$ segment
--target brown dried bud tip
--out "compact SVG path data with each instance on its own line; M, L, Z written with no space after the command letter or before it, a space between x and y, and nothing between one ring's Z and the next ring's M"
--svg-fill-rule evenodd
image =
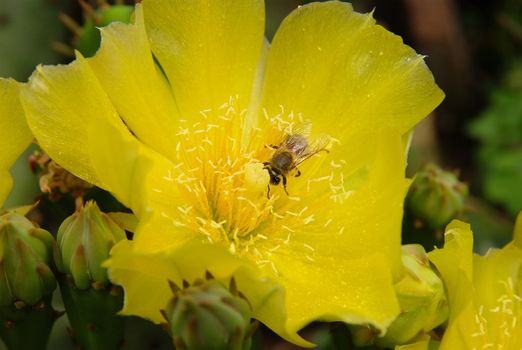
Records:
M59 165L46 154L41 151L35 151L29 158L29 165L32 171L36 172L40 171L39 176L39 182L40 188L43 193L48 193L51 200L58 200L62 194L69 193L75 198L82 197L87 190L94 186L70 173Z

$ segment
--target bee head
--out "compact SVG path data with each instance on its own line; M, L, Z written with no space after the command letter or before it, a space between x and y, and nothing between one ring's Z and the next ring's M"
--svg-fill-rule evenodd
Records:
M273 185L277 185L281 182L281 178L277 175L271 175L271 182Z

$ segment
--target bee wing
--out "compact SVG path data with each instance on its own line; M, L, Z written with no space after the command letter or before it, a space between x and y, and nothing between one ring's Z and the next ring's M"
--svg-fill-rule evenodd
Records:
M311 129L311 122L309 121L290 122L283 130L282 129L283 133L278 141L273 144L277 145L280 151L286 150L287 151L298 154L303 152L308 146L307 136L310 135Z
M310 142L307 148L298 154L296 154L296 159L294 164L294 168L309 158L318 153L324 151L328 153L329 152L329 148L333 140L331 136L325 135L319 135Z
M310 120L305 120L300 122L292 123L291 126L286 131L287 135L300 135L306 137L307 137L311 134L312 124Z
M299 157L299 155L305 153L309 146L307 138L305 136L297 134L292 135L288 136L287 137L282 144L282 148L295 154L296 157Z

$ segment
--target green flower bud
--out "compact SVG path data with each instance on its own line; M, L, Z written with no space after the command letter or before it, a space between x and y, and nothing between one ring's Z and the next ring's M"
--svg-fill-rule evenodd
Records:
M134 7L126 5L112 5L108 6L103 6L95 10L90 8L91 13L86 13L85 22L79 33L75 43L76 48L85 56L90 56L94 55L100 46L101 36L98 28L103 27L113 22L118 22L129 23Z
M407 209L417 218L423 221L432 229L441 229L464 210L464 200L468 193L468 189L467 185L459 181L456 175L450 172L444 171L432 164L428 164L424 169L417 174L407 196L406 203Z
M178 349L201 349L232 350L249 349L251 344L251 335L252 327L250 322L251 312L248 303L243 299L234 295L235 288L232 286L230 291L216 280L207 280L205 281L198 281L193 285L181 290L173 286L175 296L163 313L169 324L175 344Z
M59 271L71 276L77 289L86 289L92 286L96 288L106 286L109 282L106 268L101 266L102 262L109 258L109 253L114 244L120 240L126 238L125 231L119 226L106 214L101 212L97 205L93 201L85 203L85 206L66 219L59 228L57 237L59 252L56 258L56 264Z
M7 306L15 302L20 308L26 305L34 305L53 292L57 285L54 275L49 266L52 260L53 247L55 243L53 236L48 232L35 226L24 216L11 212L0 216L0 274L2 278L0 282L0 306Z
M385 336L381 338L377 338L375 342L377 345L385 347L393 347L399 344L404 344L411 340L418 335L423 333L427 333L447 320L449 311L447 299L445 294L443 282L437 274L431 267L427 255L422 246L414 244L410 245L406 245L402 247L402 261L406 271L406 275L395 286L395 288L402 311L389 328Z

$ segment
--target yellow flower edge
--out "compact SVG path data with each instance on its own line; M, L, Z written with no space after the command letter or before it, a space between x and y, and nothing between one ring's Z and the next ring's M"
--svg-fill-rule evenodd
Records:
M11 79L6 79L0 78L0 180L0 207L2 206L12 186L12 179L9 170L15 161L31 142L33 137L26 123L24 113L19 98L19 93L21 84Z
M132 242L127 241L117 244L113 250L113 258L106 262L105 266L109 268L111 279L125 286L125 305L121 313L125 315L139 315L158 323L166 322L160 312L173 296L169 286L165 283L166 279L180 285L185 281L193 281L197 279L201 279L207 270L226 285L233 276L239 289L249 302L252 307L253 317L269 325L283 337L297 344L304 346L312 345L295 334L286 330L284 312L271 312L275 310L284 310L284 292L281 286L274 281L260 275L253 267L230 254L225 249L196 242L192 242L177 250L171 252L150 254L134 252Z
M160 310L169 298L167 280L194 279L208 270L225 281L233 275L254 308L255 316L283 337L302 345L310 345L297 335L298 330L313 320L370 323L383 332L399 311L392 283L401 277L400 242L402 204L408 183L404 176L405 161L403 141L414 125L444 98L422 58L397 37L376 24L371 15L354 13L350 4L335 2L309 4L294 11L283 23L270 47L263 42L264 6L262 1L227 0L222 2L146 0L136 7L134 22L129 25L116 23L102 29L102 46L95 56L87 59L80 56L67 66L39 66L21 95L30 128L46 152L70 172L109 191L134 211L140 221L133 242L118 243L107 265L114 281L123 285L126 295L124 312L159 321ZM298 179L296 171L287 173L287 187L273 185L263 162L273 166L273 152L291 134L305 136L309 153L304 152Z
M500 348L509 349L517 349L522 347L522 335L520 331L520 323L522 319L522 254L518 233L521 214L519 214L513 241L501 249L491 249L485 256L473 255L472 251L473 239L469 225L456 221L449 224L446 230L446 242L443 249L432 251L428 256L440 272L447 287L450 304L450 313L449 322L440 345L440 349Z

